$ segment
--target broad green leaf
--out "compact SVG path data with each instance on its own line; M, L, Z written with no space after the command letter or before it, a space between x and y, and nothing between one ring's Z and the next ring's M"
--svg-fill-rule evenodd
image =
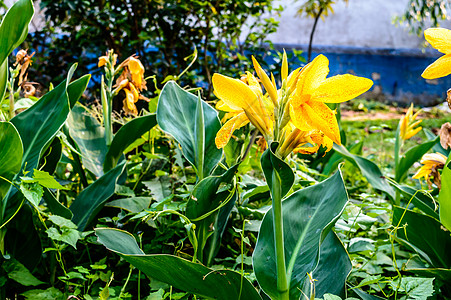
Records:
M142 211L146 209L150 206L152 199L151 197L132 197L128 198L124 198L118 199L108 202L105 206L112 207L116 207L133 213L137 213Z
M34 14L34 8L31 0L19 0L8 10L0 25L0 38L1 42L0 47L0 65L4 62L12 52L16 48L24 41L28 33L28 26Z
M32 270L37 266L42 256L42 251L41 242L37 231L34 226L32 210L31 206L24 204L18 212L13 221L8 223L5 239L5 247L7 252L25 266L27 269ZM24 199L23 195L19 192L14 194L12 201L14 203L21 203Z
M56 137L49 143L49 145L45 147L45 149L42 154L39 163L39 169L43 171L45 171L51 174L53 174L62 156L62 144L60 138Z
M55 288L51 287L45 290L37 289L29 290L21 294L21 295L25 297L26 300L66 300L66 298L62 292Z
M441 188L438 199L440 205L439 209L440 221L447 229L451 231L451 168L451 156L449 156L446 164L442 171L441 180Z
M46 230L46 232L49 238L55 241L60 241L66 243L70 245L75 249L77 249L76 246L77 241L81 238L81 236L80 232L75 229L73 229L65 227L60 228L60 230L54 227L51 227Z
M270 147L261 155L261 165L268 185L270 190L271 195L273 196L275 192L274 188L281 183L280 190L280 197L283 198L290 190L294 182L294 174L290 166L285 162L279 158L274 154L279 144L275 142L270 145Z
M336 234L332 231L330 231L320 246L320 257L318 265L313 272L312 277L315 281L315 295L319 297L324 295L326 298L326 293L331 293L335 295L339 295L343 297L345 294L345 283L348 276L352 269L352 265L348 255L342 243Z
M321 242L326 236L343 211L348 199L341 174L339 171L325 181L300 190L292 194L282 202L285 251L287 266L287 274L293 274L289 277L290 283L290 299L299 299L303 287L306 279L306 274L314 272L319 260L318 256ZM263 219L253 255L253 266L260 287L273 299L279 299L279 294L276 284L276 265L272 209L270 209ZM317 287L328 283L316 282ZM337 285L345 283L337 280Z
M138 246L134 237L130 234L121 230L106 228L97 228L96 234L100 243L110 250L115 252L128 262L150 277L160 281L171 285L176 288L186 292L192 293L208 299L215 299L226 300L233 299L256 300L261 298L256 290L249 281L238 273L228 270L213 270L200 264L194 263L176 256L160 254L156 255L145 255Z
M201 101L204 122L203 126L199 126L197 119L198 108L198 97L184 90L173 81L169 81L164 87L160 95L156 114L158 125L166 132L173 136L181 146L183 154L188 161L195 167L200 178L208 176L218 163L222 156L222 150L218 149L215 144L215 137L221 126L216 110L203 101ZM195 130L200 127L204 129L204 150L199 154L198 144L198 140L202 133ZM199 166L203 166L200 171Z
M382 173L377 165L371 161L363 157L350 153L345 147L334 144L333 149L342 155L346 159L359 168L370 184L376 189L385 192L393 201L395 198L395 192L393 188L389 184Z
M153 114L148 115L136 118L128 122L119 129L115 135L111 144L106 154L103 167L105 172L109 171L111 169L117 165L122 154L126 148L156 125L156 116L157 115Z
M29 109L15 116L11 121L17 129L23 142L24 152L22 163L22 169L29 171L37 167L40 156L42 150L47 144L56 134L62 126L66 120L70 109L69 102L69 97L66 91L67 87L67 82L71 80L69 77L52 90L46 94ZM80 81L87 84L89 77L85 76L70 84L69 87L73 85L79 86ZM75 89L71 94L75 94ZM83 89L86 86L82 85Z
M397 231L397 237L399 241L415 250L422 257L434 268L451 268L451 257L447 249L451 249L451 237L448 231L443 230L439 221L429 216L399 207L395 206L393 210L393 225L401 227Z
M234 192L233 185L224 190L218 191L222 183L223 184L231 184L237 171L239 165L238 164L227 170L222 176L209 176L200 181L194 188L192 195L187 204L186 211L186 215L196 226L196 231L198 243L201 254L208 238L212 233L211 224L214 224L217 216L220 205L224 205L226 200L230 201ZM200 261L204 261L204 257L199 257Z
M401 157L397 170L395 170L396 174L395 175L395 181L399 183L403 181L406 177L409 169L414 163L420 160L422 156L428 152L438 141L439 143L439 137L436 137L434 140L425 142L419 145L415 146L411 148Z
M0 25L0 99L3 99L6 90L6 86L8 78L8 57L12 52L16 48L24 41L28 33L28 26L34 14L34 8L31 0L19 0L8 10Z
M13 280L25 286L37 286L44 283L31 274L31 272L21 263L14 259L5 260L2 264L2 268L6 271L8 277Z
M114 194L116 183L119 177L125 169L125 162L123 162L95 181L80 193L71 204L70 209L72 211L73 215L72 221L77 225L79 230L83 231L90 221L92 221L108 199Z
M104 127L98 122L86 108L80 105L75 105L68 117L67 122L69 130L69 134L76 143L80 152L82 155L83 166L90 171L97 177L101 177L103 174L103 162L108 149L106 144Z
M405 271L413 273L419 276L432 278L436 278L436 279L448 284L449 286L451 283L451 269L439 268L409 268L408 264L405 270Z
M20 170L23 152L22 142L20 138L19 134L16 129L11 123L7 122L0 122L0 200L4 198L11 185L10 183L14 177Z
M46 188L44 188L44 192L43 197L44 200L47 204L48 209L52 212L52 214L60 216L67 219L71 219L73 215L71 211L65 206L58 201L52 193Z

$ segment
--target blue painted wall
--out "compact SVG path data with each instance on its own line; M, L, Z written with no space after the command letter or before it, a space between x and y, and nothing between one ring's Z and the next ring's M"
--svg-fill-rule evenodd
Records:
M420 76L426 67L442 55L438 51L431 49L424 50L408 49L388 49L345 47L326 47L314 47L312 55L312 59L320 53L326 55L330 62L330 76L341 74L348 73L373 79L374 85L372 89L364 95L367 98L399 103L401 105L408 105L412 102L417 105L426 106L433 106L446 100L446 92L451 86L451 75L443 78L431 80L426 80ZM305 46L287 45L277 45L277 48L284 48L288 50L292 48L301 49L305 51L305 57L307 53Z

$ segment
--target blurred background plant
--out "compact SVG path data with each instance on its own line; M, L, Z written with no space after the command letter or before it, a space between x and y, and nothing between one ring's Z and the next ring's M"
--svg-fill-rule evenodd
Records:
M264 1L162 1L158 0L144 1L122 1L42 0L39 5L44 12L46 23L42 29L34 33L34 37L28 39L28 48L37 49L35 76L46 86L50 80L57 80L64 75L60 71L67 68L68 62L78 61L80 65L79 73L92 71L94 81L100 82L100 76L95 76L98 71L93 67L97 59L97 54L112 49L122 59L134 54L139 56L145 68L151 74L157 74L157 81L161 82L170 74L180 74L187 66L187 57L191 56L196 47L199 52L199 58L183 79L183 83L193 87L202 83L208 100L211 93L211 79L212 71L233 74L246 71L251 62L243 59L246 52L263 52L273 47L267 36L276 31L278 24L274 17L283 9L279 6L275 6L272 0Z

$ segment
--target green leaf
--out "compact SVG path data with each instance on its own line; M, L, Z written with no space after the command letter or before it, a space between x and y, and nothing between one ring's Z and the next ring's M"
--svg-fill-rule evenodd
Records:
M294 174L290 166L285 162L276 156L275 152L278 146L278 142L273 142L267 150L262 154L261 159L261 165L268 185L272 196L274 192L274 185L278 185L278 181L282 182L281 183L281 197L283 198L290 190L294 182Z
M150 206L152 199L151 197L132 197L128 198L124 198L118 199L108 202L105 206L112 207L116 207L122 209L123 209L132 213L137 213L142 211L146 209Z
M70 114L67 120L70 135L77 145L82 157L83 166L90 171L97 177L101 177L103 174L103 162L108 149L106 144L104 127L98 122L86 108L80 105L75 105Z
M28 205L23 205L14 218L14 220L7 225L7 231L4 243L5 244L6 252L23 264L27 269L32 270L37 266L42 256L42 251L41 242L37 231L33 223L32 207ZM25 199L21 193L15 193L11 199L13 203L20 203Z
M439 140L438 135L434 140L422 143L422 144L413 147L408 150L401 158L398 167L395 171L396 172L395 177L395 181L399 183L403 181L406 177L409 169L414 163L420 160L422 156L428 152Z
M393 225L401 227L397 231L397 237L399 241L413 249L433 267L451 269L451 257L447 249L451 249L451 237L448 231L443 230L439 221L429 216L399 207L395 206L393 210Z
M42 155L41 156L38 169L45 171L51 174L53 174L62 156L62 144L60 138L56 137L55 137L46 148Z
M21 295L25 297L26 300L64 300L66 299L61 291L53 287L49 288L45 290L37 289L27 291L21 294Z
M122 154L126 148L151 129L156 125L156 116L157 115L153 114L148 115L136 118L128 122L119 129L115 135L111 144L106 154L103 167L105 172L109 171L117 165Z
M16 48L24 41L28 33L28 26L34 14L34 8L31 0L19 0L8 10L0 25L0 77L0 99L3 99L6 91L6 86L8 78L8 57L12 52Z
M432 296L434 292L433 282L434 278L428 278L406 277L402 276L400 284L399 281L391 281L390 284L394 290L397 290L398 292L405 293L408 297L408 299L412 299L425 300Z
M63 217L55 215L50 215L49 218L50 221L54 224L61 228L76 229L77 227L72 221Z
M4 198L9 189L11 185L10 183L14 177L20 170L23 153L23 148L21 139L15 127L11 123L7 122L0 122L0 200Z
M65 227L61 227L59 231L56 227L50 227L50 228L46 230L46 232L49 238L55 241L60 241L66 243L70 245L75 249L77 249L76 246L77 241L81 238L80 232L75 229L73 229Z
M0 65L4 62L12 52L16 48L24 41L28 33L28 26L34 14L34 8L31 0L19 0L8 10L0 25L0 40L2 41L0 45Z
M173 136L181 146L183 154L188 161L196 168L199 177L208 176L218 163L222 156L222 150L218 149L215 144L215 137L221 126L216 110L211 107L205 102L201 100L204 122L203 126L199 126L197 115L200 110L197 109L198 105L198 97L184 90L173 81L169 81L164 87L160 95L157 110L157 120L160 127L166 132ZM203 132L196 132L196 127L200 130L204 127L204 151L199 154L198 144L198 140ZM198 169L203 164L202 170ZM201 158L203 153L203 160Z
M31 272L21 263L14 259L10 259L4 261L2 265L3 268L6 272L8 277L22 285L27 286L37 286L44 283L31 274Z
M96 215L100 210L108 199L114 194L116 183L119 177L125 169L125 162L123 162L98 179L81 192L75 199L70 207L73 214L72 221L77 225L79 230L83 231L88 223L93 220Z
M52 193L46 188L44 188L44 192L43 197L44 200L47 204L48 208L52 213L53 214L63 217L67 219L71 219L73 215L71 211L65 206L58 201Z
M376 189L385 192L393 201L395 198L395 192L393 188L389 184L382 173L377 165L371 161L367 159L357 155L350 153L345 147L334 144L333 149L343 156L343 157L349 161L361 170L362 174L366 177L369 183Z
M46 94L29 109L15 116L11 121L17 129L23 142L24 152L22 163L22 168L27 171L37 168L38 161L42 150L47 144L55 136L66 120L70 109L69 102L69 97L66 91L67 87L67 83L71 78L69 77L52 90ZM85 76L70 84L69 89L73 85L79 86L79 82L86 82L87 77Z
M98 237L98 241L110 250L115 252L128 262L150 277L169 284L178 289L210 299L217 299L224 300L235 299L252 300L261 299L258 293L249 281L238 273L228 270L212 270L200 264L194 263L176 256L160 254L156 255L145 255L138 246L134 237L130 234L121 230L106 228L98 228L95 230Z
M26 182L22 181L20 185L20 190L27 200L37 209L38 209L39 204L43 196L44 190L43 192L43 187L36 182Z
M215 223L219 208L221 206L225 205L224 201L230 201L234 191L233 186L221 191L218 190L222 184L230 184L233 180L239 166L238 164L227 170L222 176L210 176L205 178L197 184L194 188L192 195L187 204L186 211L186 215L196 226L196 234L201 254L208 238L212 234L211 225ZM199 257L200 261L204 261L204 257Z
M336 234L331 230L321 244L320 249L320 258L317 266L313 272L312 278L316 280L315 285L315 295L320 297L324 295L326 300L326 293L330 293L344 297L345 293L345 283L348 276L352 269L352 265L348 255L342 243Z
M287 273L292 272L290 287L290 299L299 299L306 279L306 274L314 272L319 260L318 254L320 249L320 244L343 211L348 199L341 173L338 172L328 179L322 182L295 192L282 202L284 237L286 261L289 262L287 266ZM253 257L254 271L260 286L272 299L277 299L279 294L276 284L276 265L272 209L270 209L263 219ZM322 273L331 271L333 275L336 271L334 265L325 265L318 279L326 278ZM315 282L320 289L322 284L330 284L326 282ZM330 249L327 251L342 251L339 249ZM345 284L337 280L336 284Z
M48 173L47 172L34 169L33 172L33 179L42 186L47 188L54 189L68 189L55 180L55 178Z
M441 189L439 195L438 200L440 204L439 210L440 220L443 225L449 230L451 231L451 155L450 155L443 169L441 177Z

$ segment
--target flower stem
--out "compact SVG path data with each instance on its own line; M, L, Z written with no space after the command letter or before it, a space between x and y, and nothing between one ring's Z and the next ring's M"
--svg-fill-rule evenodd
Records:
M277 288L281 296L280 299L283 300L289 300L289 293L286 269L284 247L283 222L282 207L282 202L281 179L277 173L278 172L273 172L272 179L272 205L275 248L277 275Z

